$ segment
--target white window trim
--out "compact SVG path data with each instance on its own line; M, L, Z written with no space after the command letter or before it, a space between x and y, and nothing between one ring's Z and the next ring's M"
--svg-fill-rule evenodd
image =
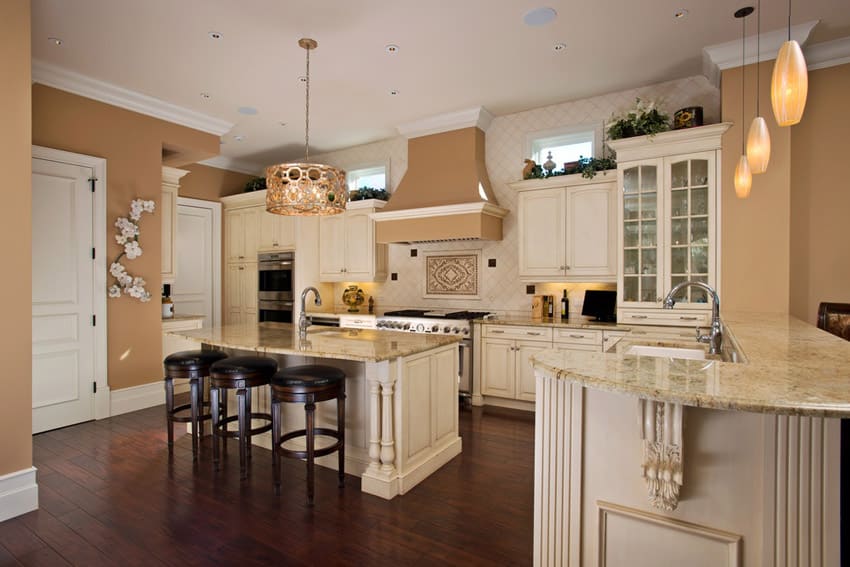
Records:
M362 172L370 170L375 170L374 174L380 172L376 170L383 169L385 176L385 189L389 192L391 192L390 164L388 160L383 160L379 161L375 161L359 163L347 168L346 173L346 185L349 189L351 191L350 187L353 174L358 173L358 177L363 176Z
M531 159L534 154L534 147L538 142L557 138L568 138L572 136L579 138L579 135L593 132L593 156L584 156L587 157L601 157L603 153L602 148L604 138L603 135L603 126L600 121L599 123L585 123L531 132L527 133L526 138L525 156ZM576 141L582 141L581 138Z

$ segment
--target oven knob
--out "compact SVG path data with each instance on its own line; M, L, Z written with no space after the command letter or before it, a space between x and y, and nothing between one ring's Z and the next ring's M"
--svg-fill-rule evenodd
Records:
M423 332L424 330L424 325L421 323L420 323L416 325L416 331L419 332Z
M405 330L409 330L411 326L410 323L404 323L403 328Z
M397 322L393 322L393 327L394 329L398 329L401 328L401 323L396 321Z
M384 322L382 321L378 321L376 325L377 328L383 328L384 326Z
M453 333L456 334L460 333L460 329L458 327L454 327L452 330Z
M464 328L462 331L464 335L468 335L469 334L469 330L468 328Z
M447 334L450 333L451 329L452 328L448 326L444 326L446 327L443 327L443 333Z
M430 330L430 332L435 333L439 331L439 325L433 325Z

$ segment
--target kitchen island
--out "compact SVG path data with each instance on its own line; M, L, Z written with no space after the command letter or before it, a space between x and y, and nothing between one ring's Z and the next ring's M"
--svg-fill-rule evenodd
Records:
M683 359L703 347L697 343L627 335L606 352L546 351L533 356L537 385L535 456L535 565L839 565L840 422L837 418L850 417L850 343L786 315L727 314L723 317L727 352L700 360ZM633 347L659 348L661 356L634 355Z
M361 487L364 492L389 499L406 492L461 452L461 440L458 434L458 337L371 330L310 328L306 340L299 340L297 326L281 323L261 323L250 325L233 325L186 331L175 331L174 334L207 346L243 354L250 352L277 358L280 367L319 363L338 367L346 372L346 472L361 476ZM287 404L283 411L285 430L303 428L304 412L300 406ZM336 427L336 410L333 403L317 405L316 416L317 426ZM270 395L264 390L254 397L255 411L267 411ZM252 437L254 444L271 448L270 434ZM336 468L336 457L317 458L319 464Z

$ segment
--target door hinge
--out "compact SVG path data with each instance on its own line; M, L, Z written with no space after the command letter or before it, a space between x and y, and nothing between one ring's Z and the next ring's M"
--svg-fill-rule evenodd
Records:
M96 326L96 315L93 314L92 317L92 326Z
M93 393L97 394L97 383L95 382L93 382Z
M96 259L96 249L93 247L91 250L91 256L93 260Z
M90 183L91 192L95 193L95 186L97 179L98 178L93 177L88 179L88 180Z

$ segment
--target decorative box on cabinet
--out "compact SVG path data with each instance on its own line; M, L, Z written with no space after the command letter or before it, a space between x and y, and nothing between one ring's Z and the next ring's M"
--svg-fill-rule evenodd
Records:
M176 278L177 269L176 246L177 218L177 200L179 188L179 180L190 172L162 165L161 199L159 210L162 219L161 226L161 275L163 283L173 283Z
M319 221L320 226L319 247L319 262L320 282L333 282L354 281L361 282L385 280L387 275L388 245L375 243L375 227L370 215L384 206L387 202L380 200L362 200L348 203L346 212L341 214L321 217Z
M592 180L576 175L560 176L543 180L527 180L509 184L518 193L519 263L519 277L525 281L616 281L616 182L612 173L599 172Z
M674 285L690 279L705 282L719 292L719 275L718 214L720 203L720 159L721 137L731 124L725 123L608 142L618 155L618 321L622 323L691 326L705 325L709 321L710 300L701 289L690 287L676 298L677 304L673 310L663 310L663 298Z

